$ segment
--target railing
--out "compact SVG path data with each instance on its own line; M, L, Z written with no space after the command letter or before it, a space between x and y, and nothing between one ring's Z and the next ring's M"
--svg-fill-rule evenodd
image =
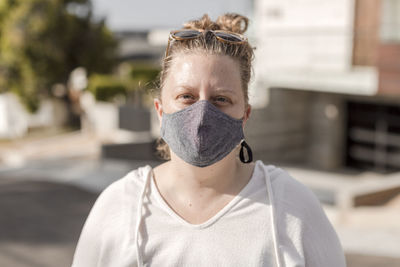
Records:
M369 170L373 170L385 172L390 171L396 171L400 170L400 107L396 105L391 105L359 103L349 103L348 108L348 123L347 162L349 166Z

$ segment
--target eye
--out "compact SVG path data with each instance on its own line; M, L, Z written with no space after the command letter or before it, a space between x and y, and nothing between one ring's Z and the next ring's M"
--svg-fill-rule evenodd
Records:
M231 103L231 101L228 97L222 96L217 96L214 98L214 102L218 105L226 105Z
M185 93L186 94L182 94L177 97L178 100L183 103L188 104L189 104L195 101L195 97L193 95Z

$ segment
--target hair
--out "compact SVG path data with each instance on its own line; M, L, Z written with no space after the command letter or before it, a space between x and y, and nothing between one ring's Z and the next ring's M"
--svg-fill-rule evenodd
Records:
M233 13L228 13L219 16L215 22L206 14L200 19L187 22L182 29L204 30L206 32L197 38L181 41L171 41L169 49L169 55L163 58L161 71L159 77L159 84L156 90L156 97L161 98L162 89L164 85L174 59L177 54L190 54L200 52L212 55L225 55L230 57L238 62L240 70L241 84L244 95L246 105L248 105L248 85L250 81L252 70L252 61L254 57L254 48L247 42L238 44L223 42L219 41L212 33L206 31L215 30L223 30L235 33L242 34L247 30L249 21L247 17ZM157 142L157 150L158 154L161 158L166 160L170 159L170 153L168 145L160 138Z

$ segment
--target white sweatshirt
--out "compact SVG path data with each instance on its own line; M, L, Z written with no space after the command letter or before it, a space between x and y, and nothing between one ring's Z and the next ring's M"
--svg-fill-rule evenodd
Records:
M344 254L337 236L321 207L319 202L310 190L292 178L285 172L273 166L265 166L261 161L257 161L252 177L238 195L214 216L204 223L195 225L187 222L174 212L162 198L153 180L151 166L146 166L133 171L111 185L99 196L88 217L81 234L73 260L72 267L110 266L114 267L133 266L262 266L295 267L299 266L316 267L340 267L345 266Z

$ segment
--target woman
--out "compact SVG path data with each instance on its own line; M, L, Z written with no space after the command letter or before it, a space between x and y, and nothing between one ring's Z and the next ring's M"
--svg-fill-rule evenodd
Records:
M160 92L154 103L160 121L161 137L167 143L161 148L170 160L153 169L148 166L133 171L107 188L97 200L85 224L75 253L73 266L282 266L337 267L345 266L344 256L337 236L316 199L310 191L279 168L264 165L261 161L251 162L251 151L244 140L243 129L251 112L247 91L250 78L253 50L245 37L240 35L247 29L248 19L236 14L225 14L213 22L205 14L201 19L187 23L182 30L171 32L160 76Z

